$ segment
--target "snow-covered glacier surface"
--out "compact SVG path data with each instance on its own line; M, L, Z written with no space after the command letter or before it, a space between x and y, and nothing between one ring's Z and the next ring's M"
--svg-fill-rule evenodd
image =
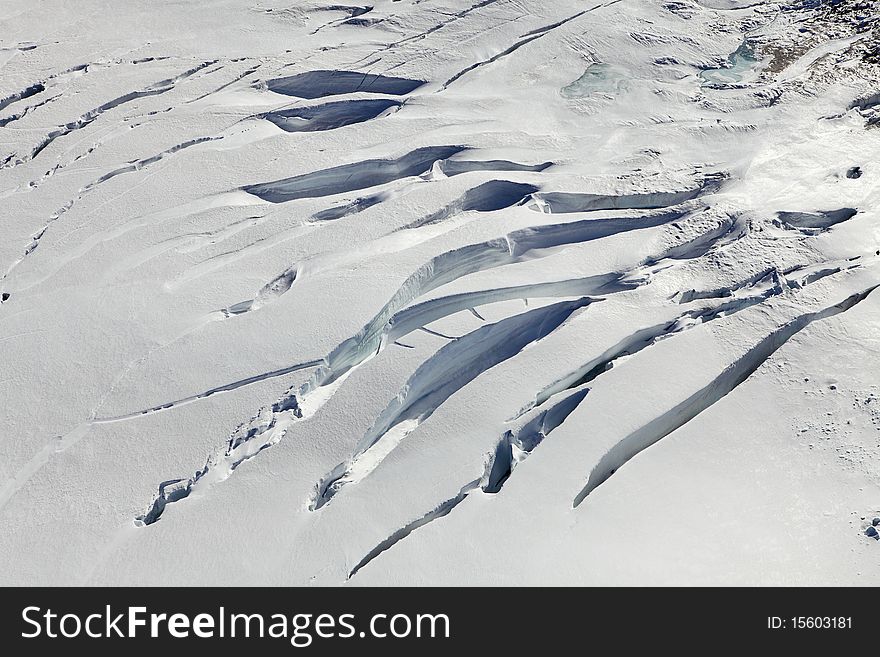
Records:
M4 2L0 4L0 542L3 584L423 585L428 584L874 584L880 553L870 527L880 508L880 290L880 2L845 0L778 3L744 0L376 0L353 4L292 0Z

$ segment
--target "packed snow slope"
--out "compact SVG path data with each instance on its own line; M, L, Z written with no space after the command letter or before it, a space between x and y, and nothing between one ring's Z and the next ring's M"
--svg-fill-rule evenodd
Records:
M0 6L0 546L3 584L195 585L656 584L875 584L880 548L869 528L880 504L880 12L874 0L809 0L787 5L747 0L368 0L370 4L283 0L3 2Z

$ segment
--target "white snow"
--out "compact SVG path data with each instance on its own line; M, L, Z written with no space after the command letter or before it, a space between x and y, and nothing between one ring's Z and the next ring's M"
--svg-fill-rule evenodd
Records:
M658 584L873 585L880 544L864 532L880 508L880 140L880 7L875 0L787 4L731 0L374 0L371 9L331 10L320 0L289 0L123 3L46 1L41 3L0 2L0 547L6 562L1 584L195 585Z

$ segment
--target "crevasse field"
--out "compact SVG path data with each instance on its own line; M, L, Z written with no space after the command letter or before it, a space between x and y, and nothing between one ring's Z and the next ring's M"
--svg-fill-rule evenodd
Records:
M0 17L0 541L0 584L195 585L427 585L875 584L880 554L872 519L880 513L880 22L876 0L797 0L791 5L748 0L373 0L357 5L301 0L1 2Z

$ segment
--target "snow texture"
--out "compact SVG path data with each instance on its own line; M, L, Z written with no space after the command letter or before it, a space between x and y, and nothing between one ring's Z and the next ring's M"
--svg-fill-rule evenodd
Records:
M880 515L880 4L877 0L798 0L790 4L749 0L377 0L368 6L311 0L217 0L207 12L192 2L0 2L0 551L6 563L0 584L195 585L656 585L870 585L876 580Z

